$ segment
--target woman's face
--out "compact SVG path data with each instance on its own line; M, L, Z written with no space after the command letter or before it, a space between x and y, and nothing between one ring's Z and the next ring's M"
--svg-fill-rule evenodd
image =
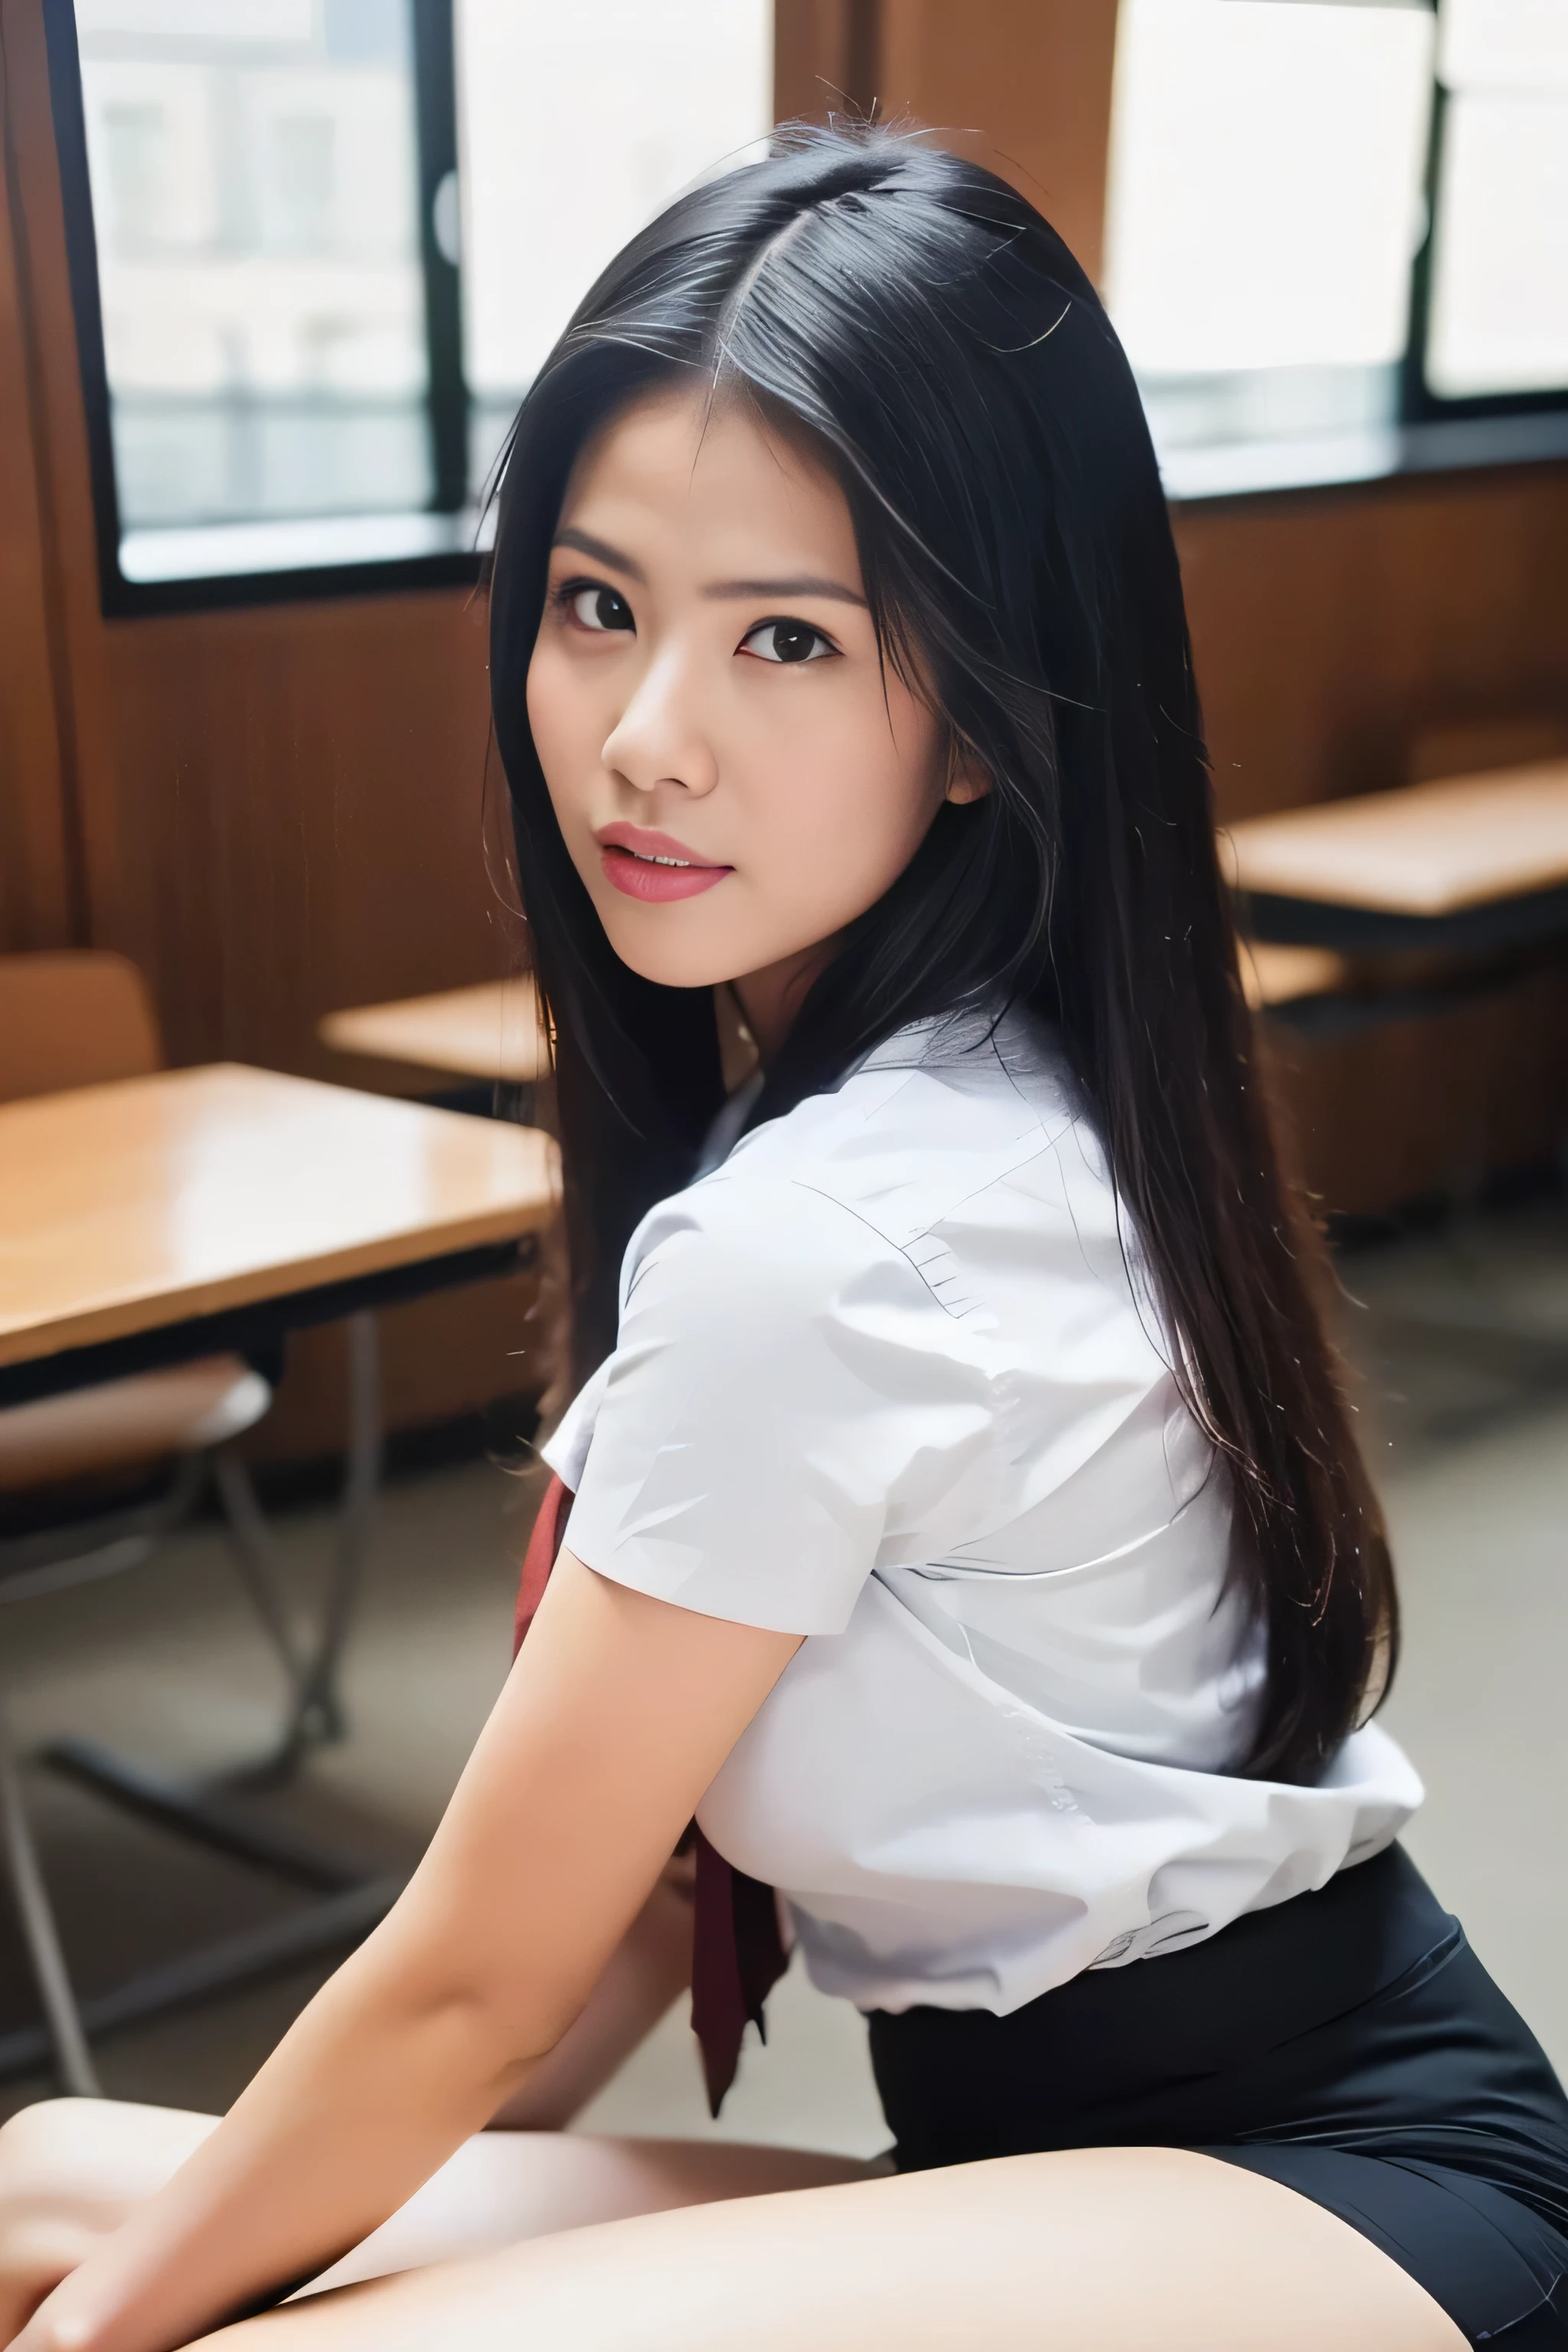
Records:
M984 784L949 774L941 724L879 656L847 502L835 481L735 402L710 410L703 388L658 395L629 410L584 451L568 487L552 553L547 600L527 680L530 722L558 824L616 954L644 978L679 987L733 982L764 1053L778 1043L801 993L844 927L878 899L908 864L944 796L971 800Z

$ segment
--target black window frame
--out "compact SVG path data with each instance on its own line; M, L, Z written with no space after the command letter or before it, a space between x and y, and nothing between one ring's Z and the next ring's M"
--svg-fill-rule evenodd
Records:
M101 611L107 619L473 584L483 561L478 551L461 551L149 582L128 580L120 565L121 533L79 44L74 0L43 0L52 119L61 189L68 274L85 412ZM441 249L436 232L437 191L458 164L452 0L411 0L420 240L428 382L426 396L434 490L423 511L457 516L468 511L468 394L463 373L460 268Z
M54 128L88 440L101 611L110 618L472 585L484 560L477 549L149 582L127 580L120 565L121 524L74 0L43 0ZM1338 480L1259 482L1251 465L1235 487L1188 492L1180 502L1372 488L1398 475L1551 462L1568 455L1568 387L1452 398L1434 393L1425 375L1441 171L1449 97L1434 63L1431 118L1425 172L1426 228L1413 261L1405 351L1395 367L1400 454L1392 463ZM437 190L458 165L452 0L411 0L421 260L425 290L433 493L424 511L456 517L469 511L469 394L463 371L461 271L439 247L436 219ZM1240 440L1231 446L1247 453L1264 445ZM1419 0L1436 16L1438 0Z
M1389 366L1393 395L1388 415L1374 425L1346 425L1323 422L1314 435L1307 426L1279 445L1263 436L1171 441L1163 446L1157 424L1154 434L1171 504L1182 508L1370 492L1403 478L1563 464L1568 457L1568 383L1524 391L1458 396L1439 394L1427 382L1426 369L1439 216L1440 183L1451 100L1435 51L1430 74L1431 106L1422 178L1424 226L1409 267L1405 346ZM1403 0L1403 4L1438 18L1440 0ZM1146 391L1157 397L1166 395L1174 378L1151 377ZM1254 371L1215 371L1207 381L1215 386ZM1302 450L1314 449L1327 463L1300 467Z
M1440 395L1430 387L1426 372L1439 219L1441 177L1452 98L1434 58L1432 100L1424 182L1425 233L1413 258L1405 352L1399 365L1399 425L1405 426L1550 415L1568 412L1568 383L1554 388L1457 396ZM1438 14L1437 0L1425 0L1435 18Z

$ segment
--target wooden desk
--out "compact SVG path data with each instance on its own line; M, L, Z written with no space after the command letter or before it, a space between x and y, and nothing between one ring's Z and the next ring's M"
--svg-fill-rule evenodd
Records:
M1335 992L1344 982L1347 969L1344 959L1331 950L1314 947L1278 946L1243 939L1240 943L1240 972L1247 1006L1255 1012Z
M505 1269L521 1240L552 1220L558 1185L555 1146L541 1133L233 1065L132 1078L0 1106L0 1403L89 1383L153 1362L275 1339L297 1323L345 1314L350 1319L351 1429L341 1533L315 1636L302 1652L280 1638L292 1687L289 1722L266 1771L281 1777L310 1744L341 1727L335 1685L368 1540L380 1454L374 1315L390 1285L417 1289ZM174 1786L89 1741L59 1739L47 1760L169 1828L326 1894L283 1921L155 1968L76 2009L60 1965L50 2024L0 2036L0 2072L34 2066L55 2046L70 2088L95 2087L85 2036L358 1938L397 1898L401 1874L368 1873L237 1812L222 1791ZM254 1590L269 1576L262 1525L235 1527ZM24 1915L36 1952L55 1949L47 1904L24 1894Z
M515 1241L549 1223L558 1189L555 1146L541 1133L241 1066L224 1065L136 1078L0 1107L0 1370L391 1274Z
M1324 803L1238 823L1220 836L1221 854L1258 936L1280 942L1355 948L1424 946L1470 951L1531 943L1568 929L1568 761L1559 761Z
M548 1053L532 982L527 978L483 984L428 996L336 1012L321 1021L318 1034L331 1048L491 1082L531 1084L548 1069Z
M332 1049L481 1079L529 1084L549 1065L531 984L526 981L492 983L426 997L333 1013L320 1022L318 1034ZM1344 959L1326 949L1270 946L1243 941L1241 971L1247 1003L1254 1011L1331 992L1342 984Z

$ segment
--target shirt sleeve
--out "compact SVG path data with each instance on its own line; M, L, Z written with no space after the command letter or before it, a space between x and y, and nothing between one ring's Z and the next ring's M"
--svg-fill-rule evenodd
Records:
M704 1614L800 1635L842 1632L878 1559L940 1557L947 1532L972 1520L992 1445L989 1382L952 1322L904 1254L842 1203L794 1181L704 1182L652 1212L628 1248L617 1347L609 1363L564 1541L581 1560L607 1578Z

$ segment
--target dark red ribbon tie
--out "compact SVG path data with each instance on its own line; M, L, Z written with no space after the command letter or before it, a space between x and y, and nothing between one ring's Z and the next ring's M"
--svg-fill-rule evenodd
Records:
M695 1846L696 1864L691 1984L691 2024L700 2044L710 2112L716 2117L736 2074L745 2024L750 2020L765 2034L763 2006L767 1995L787 1967L773 1889L735 1869L717 1852L693 1821L682 1843ZM553 1475L539 1511L523 1560L515 1616L514 1654L520 1649L540 1604L561 1547L573 1495Z

